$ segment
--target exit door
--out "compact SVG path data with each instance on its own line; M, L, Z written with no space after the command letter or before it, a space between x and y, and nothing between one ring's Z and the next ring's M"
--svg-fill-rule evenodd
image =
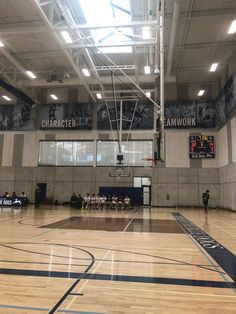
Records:
M134 177L133 179L133 183L134 187L142 187L143 201L143 205L146 206L151 206L151 178L149 177Z

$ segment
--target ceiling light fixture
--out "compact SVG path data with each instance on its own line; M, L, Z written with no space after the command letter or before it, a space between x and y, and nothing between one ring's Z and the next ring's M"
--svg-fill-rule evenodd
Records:
M11 101L12 99L5 95L4 95L1 97L8 101Z
M151 67L149 66L144 66L144 73L146 74L150 74L151 72Z
M146 94L145 95L149 98L151 97L151 93L152 92L148 91L144 93Z
M2 41L0 41L0 47L4 47L4 45Z
M58 97L54 94L50 94L50 97L54 100L58 100Z
M233 20L231 23L231 24L228 30L228 34L234 34L236 31L236 20Z
M84 75L84 76L89 77L90 77L90 74L87 68L83 68L82 71Z
M150 39L150 28L148 27L143 27L142 32L143 30L142 38L145 40Z
M205 90L199 90L198 95L199 96L203 96L203 95L205 92Z
M98 99L102 99L102 97L101 93L96 93L97 100Z
M67 44L71 44L73 41L70 35L67 31L61 31L61 34L63 38Z
M25 71L26 75L32 79L36 79L36 75L31 71L26 71L26 73Z
M212 72L216 71L217 67L218 67L218 63L213 63L210 68L210 72Z

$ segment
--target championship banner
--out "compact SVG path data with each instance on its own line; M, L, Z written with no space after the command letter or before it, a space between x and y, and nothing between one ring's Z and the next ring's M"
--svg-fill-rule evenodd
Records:
M40 128L43 129L92 129L92 124L91 103L74 103L72 104L61 104L41 105L41 111Z
M165 112L164 110L165 117L164 124L165 128L215 128L215 107L214 103L208 102L200 102L194 101L180 102L172 101L174 102L167 101L169 102L165 102Z
M136 103L135 101L122 101L122 129L125 130L132 129L130 130L149 129L153 129L153 106L151 103L141 102ZM98 107L97 116L97 129L110 130L111 128L115 130L120 127L120 113L121 109L119 100L116 103L116 109L114 102L101 103Z
M26 131L35 130L36 111L34 107L33 110L30 105L24 104L18 104L14 105L1 105L0 108L0 130L3 131Z

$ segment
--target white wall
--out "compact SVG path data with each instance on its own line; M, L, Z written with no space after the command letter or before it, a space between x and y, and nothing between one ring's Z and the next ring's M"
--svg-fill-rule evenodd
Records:
M39 140L40 140L44 139L44 135L40 132L36 132L34 133L28 133L24 135L24 142L23 153L22 166L29 167L36 167L38 164L38 156Z
M166 131L165 141L166 145L165 149L166 153L166 167L189 167L190 165L189 152L189 132L178 130L173 130L169 131L170 130Z
M217 149L219 156L219 162L218 167L221 167L227 165L228 163L229 158L228 153L228 144L227 129L227 125L226 125L221 129L220 129L218 133L218 137L219 149Z
M2 166L12 166L13 153L14 135L13 133L5 133L4 136L3 150L2 159ZM32 148L35 149L35 147Z

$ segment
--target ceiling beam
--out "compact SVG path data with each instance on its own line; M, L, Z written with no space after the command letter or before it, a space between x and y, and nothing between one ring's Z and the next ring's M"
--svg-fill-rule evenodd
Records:
M84 78L81 72L75 63L72 57L69 52L65 49L65 45L62 43L60 38L56 32L54 31L53 26L42 8L39 3L38 0L31 0L35 5L35 7L38 13L42 18L46 26L52 34L54 37L65 57L67 61L71 66L76 74L79 78L83 84L82 84L86 89L89 94L95 103L96 100L94 96L91 92L89 86L87 82Z
M77 48L75 49L86 48L95 48L110 47L114 47L133 46L152 46L156 45L156 41L154 40L144 40L142 41L138 41L120 42L116 42L100 43L95 45L94 43L82 44L69 44L65 47L68 49L72 49Z
M194 19L211 18L229 16L235 17L236 13L236 8L227 7L229 8L219 8L202 10L198 10L192 11L189 18ZM136 27L151 26L156 27L158 21L154 20L149 21L135 21L120 25L118 23L108 24L103 26L94 24L85 24L73 26L72 29L97 29L102 28L121 27L119 28L126 27ZM5 26L0 29L0 34L13 34L26 33L47 32L49 27L45 26L38 26L26 25L29 23L25 22L26 26L12 26L10 23L8 27ZM64 30L69 27L63 26L54 26L53 29L55 31L59 31ZM179 18L184 20L186 17L186 12L181 10ZM170 19L171 21L173 17L173 13L166 13L165 19ZM23 24L25 23L20 23Z
M169 77L171 76L172 65L174 50L175 45L177 28L178 24L179 14L180 7L179 3L175 2L174 5L174 11L172 23L171 27L169 44L168 53L167 67L166 72L166 76Z

